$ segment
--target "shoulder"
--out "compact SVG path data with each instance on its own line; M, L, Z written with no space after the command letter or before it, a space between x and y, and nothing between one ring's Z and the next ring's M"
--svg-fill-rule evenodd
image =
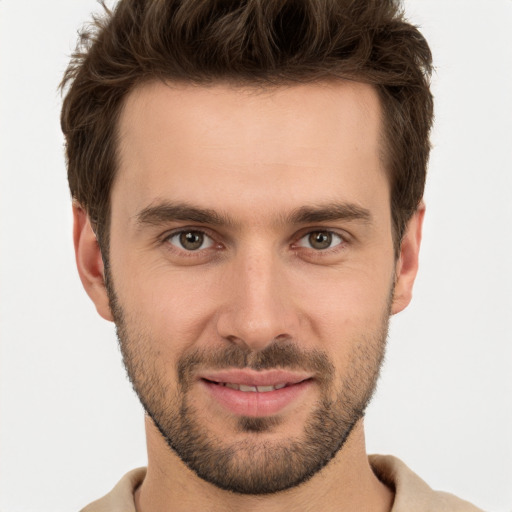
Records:
M370 455L369 460L373 470L377 477L384 483L395 490L395 500L391 512L483 512L479 508L449 493L433 490L398 458L392 456Z
M127 473L109 493L102 498L93 502L81 510L81 512L136 512L133 495L138 486L142 483L146 474L146 468L138 468Z
M392 512L483 512L479 508L449 493L433 490L398 458L392 456L370 455L369 460L374 472L380 480L395 491L395 497ZM80 512L136 512L133 496L134 491L142 482L146 473L146 468L138 468L126 474L112 490L102 498L88 505Z

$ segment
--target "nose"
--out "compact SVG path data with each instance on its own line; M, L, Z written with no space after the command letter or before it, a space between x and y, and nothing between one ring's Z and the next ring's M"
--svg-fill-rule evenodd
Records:
M222 285L225 301L218 310L217 329L220 336L251 351L260 351L275 341L295 339L298 332L300 316L294 303L292 287L286 275L286 263L280 261L280 257L265 250L249 255L239 255L230 265L229 274Z

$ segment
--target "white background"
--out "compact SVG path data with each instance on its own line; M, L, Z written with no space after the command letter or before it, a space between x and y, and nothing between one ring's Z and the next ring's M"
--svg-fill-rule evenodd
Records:
M449 490L490 511L512 511L512 268L512 0L407 0L405 5L410 19L421 26L433 50L437 67L434 85L437 118L426 198L428 207L420 272L414 301L408 310L393 320L387 361L377 394L366 418L369 452L397 454L434 488ZM72 251L70 202L65 175L57 86L75 42L77 29L98 6L94 0L0 0L0 338L0 512L76 510L107 492L127 470L146 463L142 411L123 372L112 326L100 319L79 284Z

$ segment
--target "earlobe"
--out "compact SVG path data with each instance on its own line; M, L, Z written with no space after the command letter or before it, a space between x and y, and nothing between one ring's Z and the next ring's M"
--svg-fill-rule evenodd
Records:
M85 290L94 303L99 314L106 320L113 321L104 280L104 267L100 247L93 229L88 215L84 209L78 204L73 204L73 213L74 223L73 234L76 262L79 275Z
M422 227L425 210L425 206L422 201L418 208L407 224L407 228L401 244L400 253L396 265L396 273L395 284L391 314L395 314L406 308L412 299L412 292L415 279L417 274L419 261L419 253L422 235Z

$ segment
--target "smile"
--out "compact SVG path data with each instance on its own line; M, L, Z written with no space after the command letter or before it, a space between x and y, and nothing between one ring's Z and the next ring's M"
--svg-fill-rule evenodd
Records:
M275 391L283 388L288 385L285 383L273 385L263 386L262 385L256 386L226 382L212 382L215 384L239 391L246 392L254 392L263 393Z
M262 417L283 413L295 404L304 399L306 394L314 388L315 381L312 375L304 372L297 372L281 370L271 370L259 372L247 369L237 370L229 370L203 373L199 378L199 383L209 398L223 409L237 416Z

